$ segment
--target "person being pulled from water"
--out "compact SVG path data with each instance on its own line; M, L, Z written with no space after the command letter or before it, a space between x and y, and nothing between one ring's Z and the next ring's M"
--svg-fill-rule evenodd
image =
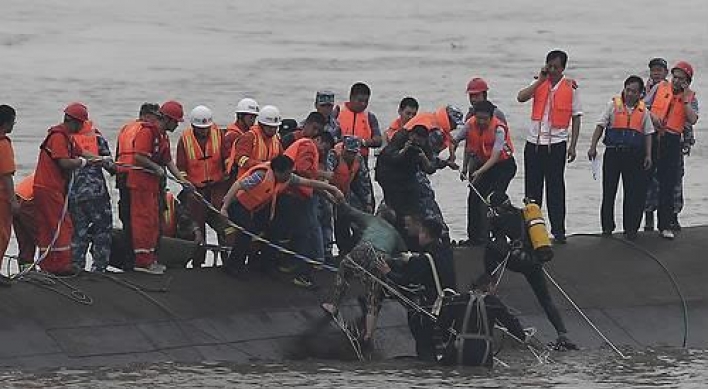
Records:
M418 230L418 242L422 253L402 255L400 259L394 258L388 263L379 263L379 271L386 276L388 281L403 286L423 286L423 291L414 298L421 307L433 307L433 314L437 316L436 307L440 307L445 289L455 288L456 284L453 260L453 252L447 240L443 238L443 227L440 222L432 218L423 219L418 226L417 217L413 216L407 219L408 231ZM428 316L416 311L409 311L408 318L409 327L416 342L416 352L419 359L429 361L436 361L435 330L435 324Z
M363 344L371 344L382 299L382 287L379 282L364 272L362 268L377 278L382 278L382 274L379 269L380 264L385 263L386 259L393 257L406 250L406 246L402 238L393 226L396 219L395 213L389 209L385 209L376 216L360 211L345 203L340 203L337 210L338 214L346 214L351 221L361 232L361 238L357 245L342 259L338 270L333 288L327 301L322 304L322 308L331 314L336 315L340 304L349 286L349 281L352 276L356 276L364 286L366 293L366 311L365 326L362 338Z
M505 193L492 192L487 200L491 208L488 217L490 226L491 240L485 249L484 261L486 273L494 277L498 274L494 272L504 266L510 270L523 274L533 291L539 303L543 308L547 317L557 332L557 340L552 346L557 350L574 350L578 347L568 339L566 327L560 314L552 299L544 276L543 263L548 261L554 256L549 245L534 249L534 239L538 240L536 232L532 235L530 228L537 227L543 228L542 232L548 241L548 237L544 225L539 223L529 223L529 229L524 216L524 210L514 207Z
M496 295L496 281L488 274L482 274L475 282L471 292L453 296L445 301L440 316L440 331L447 331L441 335L450 335L444 346L440 363L446 365L483 366L493 368L493 332L495 324L501 325L513 336L526 343L529 339L520 322ZM451 335L448 328L454 329L456 335Z

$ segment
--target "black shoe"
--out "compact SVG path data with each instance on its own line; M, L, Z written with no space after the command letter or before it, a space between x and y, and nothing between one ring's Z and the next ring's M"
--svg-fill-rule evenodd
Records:
M560 335L555 342L551 342L549 345L553 350L558 351L563 351L578 350L578 346L572 342L564 335Z
M681 226L678 220L678 215L674 213L672 222L671 222L669 227L672 231L676 232L681 231Z
M558 237L554 236L553 241L554 243L559 244L565 244L567 243L567 239L565 235L559 235Z
M652 212L645 212L645 222L644 231L653 231L654 229L654 213Z
M470 240L461 240L457 242L457 246L463 247L468 246L472 245L471 244Z
M625 239L629 241L633 241L637 239L638 235L637 231L627 231L629 232L625 232L624 235Z
M612 231L608 230L604 230L601 234L602 237L611 237L613 233Z

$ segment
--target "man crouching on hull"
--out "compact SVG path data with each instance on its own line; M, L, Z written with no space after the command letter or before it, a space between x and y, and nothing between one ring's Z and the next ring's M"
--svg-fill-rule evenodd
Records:
M574 350L578 347L568 339L566 327L560 314L552 299L544 276L543 263L548 261L553 257L547 232L538 206L532 202L523 209L514 207L505 193L492 192L487 199L491 209L488 214L491 236L491 242L487 245L484 258L486 273L494 277L501 273L497 271L504 266L513 271L523 274L533 291L539 303L543 308L547 317L557 332L558 337L556 342L552 345L556 350Z

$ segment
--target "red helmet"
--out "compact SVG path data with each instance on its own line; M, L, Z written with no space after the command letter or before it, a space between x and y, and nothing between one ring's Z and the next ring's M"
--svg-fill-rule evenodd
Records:
M183 122L184 111L182 106L179 102L175 101L167 101L160 107L159 112L164 115L178 122Z
M475 94L488 91L490 89L489 88L487 84L482 78L476 77L472 79L471 79L467 85L467 93L470 94Z
M693 68L688 62L684 61L680 61L676 63L672 69L672 72L677 69L681 70L686 73L689 78L689 80L693 78L693 74L694 74Z
M69 116L79 121L84 122L88 120L88 112L87 108L84 104L77 102L69 104L65 109L64 113Z

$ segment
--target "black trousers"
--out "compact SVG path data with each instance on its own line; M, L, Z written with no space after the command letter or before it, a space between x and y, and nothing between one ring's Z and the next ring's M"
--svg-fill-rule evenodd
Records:
M125 270L132 270L135 266L135 257L132 242L131 216L130 197L130 191L127 187L127 174L123 173L118 173L116 177L116 185L119 192L118 209L118 215L122 225L123 233L123 247L125 247L125 255L123 259L121 268Z
M504 161L498 163L480 177L474 185L478 192L485 198L492 192L506 192L511 181L515 175L517 170L517 166L513 157ZM467 232L469 241L478 240L488 240L489 236L486 213L487 213L487 206L471 187L468 196Z
M351 251L356 243L354 234L352 230L352 222L350 217L344 212L337 210L335 211L334 230L335 239L340 255L345 255Z
M546 190L548 214L551 227L551 233L556 237L565 237L565 217L566 213L564 172L566 163L567 142L562 142L550 145L535 145L527 141L524 152L525 174L525 196L541 205L543 200L544 182Z
M615 227L614 214L614 205L620 179L621 178L624 192L623 201L623 227L625 232L635 232L639 229L643 213L647 190L647 175L643 168L644 150L612 148L608 147L605 151L603 159L603 176L602 180L603 192L601 211L601 226L603 231L614 231Z
M659 231L669 229L674 216L674 195L675 187L679 179L679 164L682 157L681 150L681 139L680 135L670 133L666 133L662 136L655 134L653 145L654 164L656 171L656 176L659 186L658 227Z
M270 207L268 206L258 212L252 213L241 205L238 201L233 201L228 209L229 219L236 224L255 234L261 234L267 229L270 221ZM227 260L224 263L224 267L231 271L241 271L245 269L246 259L252 250L252 238L239 230L235 239L234 245ZM252 265L249 259L249 265Z

